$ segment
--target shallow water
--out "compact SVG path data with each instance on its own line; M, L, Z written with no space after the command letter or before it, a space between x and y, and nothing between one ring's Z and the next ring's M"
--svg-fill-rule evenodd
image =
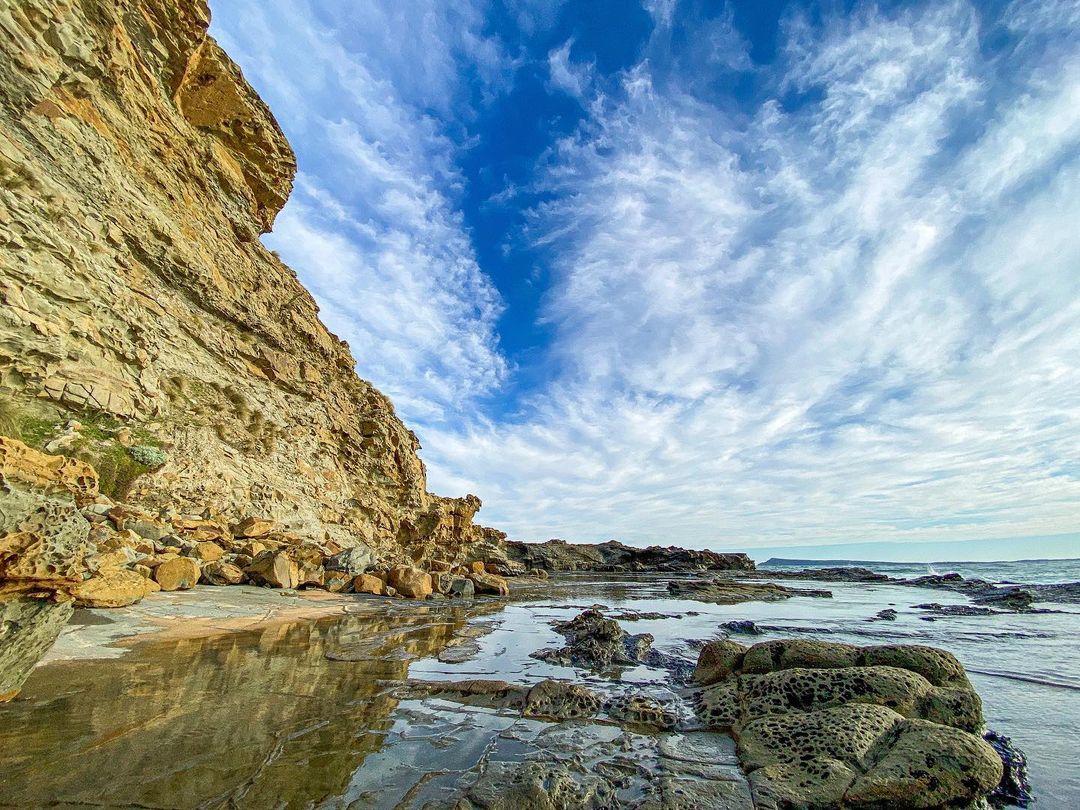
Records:
M1080 807L1080 776L1075 771L1080 710L1080 617L1077 613L947 617L929 623L912 605L928 602L967 604L962 594L897 586L830 584L834 599L806 598L726 606L668 598L663 579L566 576L504 604L485 602L491 612L468 621L490 627L474 657L456 664L438 661L437 654L469 618L461 608L396 605L391 609L204 639L146 643L116 659L54 663L36 670L18 701L0 708L0 806L287 807L364 808L421 807L427 800L446 798L479 761L518 761L545 747L568 745L565 734L585 736L572 744L587 747L618 730L598 725L565 730L508 714L431 699L402 699L399 690L405 678L457 680L479 676L529 684L547 677L578 678L597 689L643 688L685 710L667 672L643 666L623 670L620 683L529 658L529 652L563 643L550 625L598 602L615 614L633 611L662 613L665 618L621 622L629 633L653 633L659 651L696 659L690 640L716 637L720 623L740 618L779 628L758 636L735 637L746 643L795 635L864 644L899 642L928 644L952 650L968 668L983 699L988 723L1028 753L1039 808ZM657 756L657 736L623 735L632 755L606 767L625 767ZM900 613L896 621L868 622L868 618L890 605ZM730 745L714 758L731 768L734 754Z

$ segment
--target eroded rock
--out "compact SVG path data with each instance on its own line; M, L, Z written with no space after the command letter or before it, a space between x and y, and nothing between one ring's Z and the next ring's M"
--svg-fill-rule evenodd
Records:
M0 703L10 700L18 694L31 670L37 662L51 647L71 616L74 608L70 602L58 603L51 601L22 597L0 598Z
M982 726L981 703L959 662L947 652L914 644L865 647L808 640L768 641L746 649L730 640L709 642L702 650L695 680L707 685L696 694L696 711L707 727L731 729L737 740L740 760L751 778L757 807L861 807L919 808L965 806L987 795L1002 779L1002 758L976 733Z

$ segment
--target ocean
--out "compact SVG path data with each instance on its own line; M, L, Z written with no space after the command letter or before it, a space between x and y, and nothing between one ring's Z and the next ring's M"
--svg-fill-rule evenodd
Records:
M773 558L757 565L759 569L788 571L830 567L860 567L898 578L909 578L932 574L958 573L967 578L979 578L990 582L1005 583L1049 584L1080 581L1080 559L1037 559L1013 561L980 562L966 561L908 562L889 562L854 560L809 560Z

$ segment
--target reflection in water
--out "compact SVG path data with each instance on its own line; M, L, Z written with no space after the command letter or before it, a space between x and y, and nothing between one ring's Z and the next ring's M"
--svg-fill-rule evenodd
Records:
M435 654L466 618L463 610L414 608L379 616L361 615L269 627L261 631L209 638L145 644L119 660L53 664L35 671L19 700L0 710L0 805L23 808L57 803L165 808L228 807L306 807L342 793L367 754L379 748L397 702L390 694L395 682L406 678L409 660Z

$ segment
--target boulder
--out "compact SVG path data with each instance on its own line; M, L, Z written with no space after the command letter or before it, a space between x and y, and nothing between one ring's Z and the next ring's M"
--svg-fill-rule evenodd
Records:
M454 576L451 581L446 593L450 597L455 598L472 599L475 595L475 586L471 579L459 576Z
M196 544L192 550L190 556L203 562L212 562L220 560L224 557L225 553L224 549L216 543L209 541L204 541Z
M707 729L730 729L737 742L739 759L750 780L758 807L936 808L973 806L999 785L1003 770L1001 757L976 733L982 726L981 700L971 687L962 667L949 652L913 645L867 647L800 639L759 643L743 651L734 641L712 641L702 649L694 679L705 686L695 696L695 710Z
M241 553L253 559L268 548L264 543L257 541L252 541L245 544L241 547Z
M370 574L361 574L353 579L352 585L354 592L367 594L384 595L385 584L382 579Z
M468 576L472 580L477 594L488 594L500 596L508 596L510 593L509 585L505 579L497 575L485 573L478 573L474 572Z
M355 547L344 550L326 559L325 566L326 570L340 571L355 577L367 571L375 562L375 554L368 546L360 544Z
M265 550L255 557L245 571L253 583L276 588L295 588L298 582L299 574L298 567L295 561L284 551Z
M161 563L154 570L154 578L163 591L171 591L192 589L199 581L201 576L201 570L197 561L189 557L178 557Z
M216 586L228 586L242 584L246 578L244 572L236 565L222 561L214 561L206 564L202 569L200 581L206 584Z
M275 529L275 525L273 521L268 519L252 516L248 516L230 528L234 537L243 538L261 538L271 533Z
M161 589L159 584L142 576L136 571L125 569L112 569L101 572L71 589L70 593L78 606L92 608L116 608L130 605Z
M730 640L724 639L710 641L701 649L694 673L694 681L700 685L710 685L727 678L741 665L746 648L742 645Z
M555 629L566 637L566 646L562 648L542 650L533 653L531 657L565 666L577 666L598 671L620 666L634 666L644 662L649 655L653 637L648 634L631 635L626 633L616 620L604 617L598 610L591 609L583 612L572 620L558 624Z
M398 593L408 598L423 599L433 592L432 578L428 573L418 568L403 566L392 569L389 573L388 582Z
M73 605L69 602L58 603L44 600L19 597L0 600L0 703L8 701L16 696L36 663L50 648L73 613Z
M332 593L339 593L347 591L352 588L353 577L346 572L341 571L327 570L324 575L323 586L326 590Z

